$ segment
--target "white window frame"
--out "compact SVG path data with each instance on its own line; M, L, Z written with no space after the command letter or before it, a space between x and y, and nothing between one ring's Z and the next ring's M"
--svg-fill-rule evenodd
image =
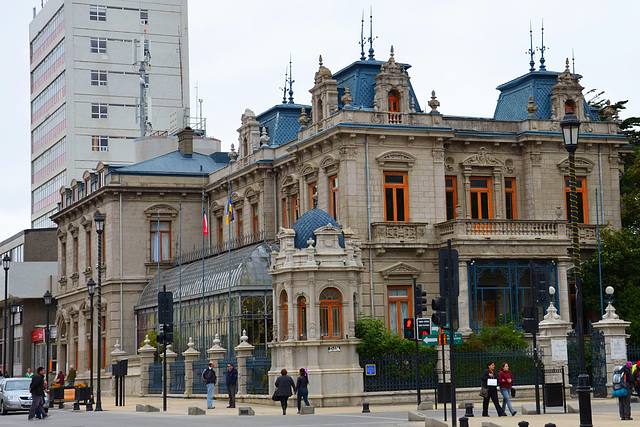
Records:
M91 37L90 40L90 52L93 53L100 53L104 54L107 53L107 39L105 38Z
M106 12L107 8L106 6L96 5L90 5L89 8L89 19L93 21L106 21Z
M95 70L91 70L91 85L94 86L106 86L107 84L107 72L105 71Z
M92 151L99 152L103 152L108 151L108 136L92 136Z
M100 119L104 119L108 118L108 104L95 103L91 103L91 117L93 118Z

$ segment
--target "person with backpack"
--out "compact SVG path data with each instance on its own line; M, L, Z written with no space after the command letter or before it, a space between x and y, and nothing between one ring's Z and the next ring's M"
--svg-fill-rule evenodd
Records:
M207 388L207 409L214 409L213 402L214 387L217 380L213 362L209 362L208 367L203 371L202 376L206 384Z
M613 397L618 397L619 411L621 420L632 420L631 415L630 394L633 380L631 370L633 363L628 361L625 366L616 367L612 380L613 386Z

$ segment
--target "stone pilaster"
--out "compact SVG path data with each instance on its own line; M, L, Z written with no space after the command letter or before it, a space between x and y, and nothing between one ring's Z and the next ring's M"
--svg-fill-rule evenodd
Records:
M626 340L628 336L625 332L626 328L632 323L623 320L619 318L613 305L610 301L605 310L605 314L601 321L593 324L593 328L604 333L605 343L606 362L607 382L607 390L610 395L612 388L611 378L616 366L623 365L627 362L627 349Z
M172 349L172 344L168 344L167 347L166 355L167 361L167 381L170 385L172 376L171 375L171 364L175 361L177 357L177 353L175 353ZM164 352L160 356L161 360L164 361Z
M193 393L193 362L201 355L194 347L195 345L191 336L188 343L188 349L181 354L184 356L185 370L185 397L190 397Z
M145 345L138 350L140 362L140 372L141 390L140 394L143 396L148 394L149 378L149 365L153 363L154 359L154 354L157 349L149 345L150 341L147 334L144 341Z
M571 328L570 322L563 320L552 301L547 309L547 313L539 324L540 331L537 339L537 343L540 350L541 360L547 370L564 368L565 376L565 384L569 386L568 377L568 362L567 339L567 334ZM545 377L545 383L562 383L562 374L550 374Z
M241 395L247 395L247 380L248 376L246 359L252 354L255 347L248 343L248 337L244 329L241 338L241 343L235 347L237 353L238 387L238 393Z
M220 342L219 335L215 333L215 337L213 341L213 346L207 350L208 357L209 361L214 363L214 367L218 360L223 357L227 350L220 346ZM218 392L220 393L219 387L222 382L222 378L219 378L217 382Z

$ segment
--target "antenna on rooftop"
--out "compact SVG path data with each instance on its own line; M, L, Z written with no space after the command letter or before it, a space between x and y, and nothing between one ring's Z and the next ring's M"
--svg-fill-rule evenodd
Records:
M572 73L575 74L575 59L574 50L572 47L572 66L573 70Z
M530 67L529 71L531 72L535 71L535 63L533 58L535 53L535 51L533 47L532 27L531 20L530 23L530 49L524 53L530 55Z
M285 68L285 74L284 87L282 87L279 89L283 91L283 97L282 104L286 104L287 103L286 98L287 91L288 71L286 67Z
M368 39L369 44L368 59L372 61L375 60L374 56L373 41L378 37L373 37L372 26L372 8L370 5L370 35Z
M141 40L139 42L137 56L134 60L134 65L139 65L140 87L140 93L138 113L137 119L139 120L141 136L142 137L152 130L152 124L150 118L150 102L147 102L147 90L149 86L146 68L150 66L150 58L151 58L148 41L146 39L146 30L144 30Z
M541 52L540 65L539 69L542 71L546 71L546 66L544 65L545 61L544 56L544 52L549 49L549 48L544 45L544 23L542 19L541 36L541 47L537 47L537 51L538 50Z
M360 60L362 61L366 60L365 54L364 51L364 45L366 44L366 40L364 37L364 10L362 11L361 28L361 32L360 41L359 43L361 47L361 55Z
M292 86L294 82L292 78L292 65L291 54L290 52L289 72L289 80L288 78L289 84L289 92L288 90L289 96L289 104L294 104L294 102Z

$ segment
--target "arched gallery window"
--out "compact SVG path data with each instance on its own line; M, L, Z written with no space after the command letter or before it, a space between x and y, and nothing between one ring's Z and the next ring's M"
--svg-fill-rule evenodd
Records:
M286 291L282 291L281 297L282 307L282 334L281 338L283 341L287 339L288 327L288 312L287 293Z
M303 295L298 298L298 316L299 338L301 340L307 340L307 310L306 299Z
M322 339L335 339L342 338L342 300L340 292L334 288L326 288L320 295L320 331Z

